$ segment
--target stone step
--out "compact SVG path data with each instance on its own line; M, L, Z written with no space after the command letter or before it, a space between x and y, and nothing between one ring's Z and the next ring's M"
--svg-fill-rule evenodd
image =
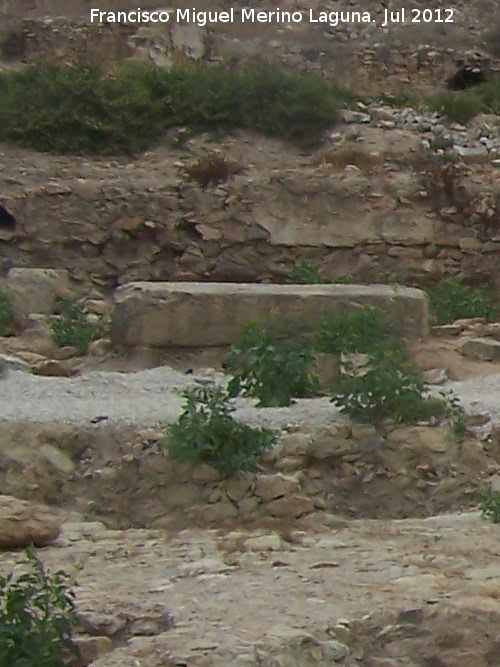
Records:
M281 315L291 321L303 321L305 329L314 327L318 317L324 312L339 313L363 307L376 307L387 312L408 338L424 337L428 332L428 307L426 294L419 289L392 285L288 285L266 284L177 282L132 282L119 287L114 294L115 305L112 315L111 335L114 344L132 347L206 347L231 345L238 337L242 325L252 319L267 320L271 314Z

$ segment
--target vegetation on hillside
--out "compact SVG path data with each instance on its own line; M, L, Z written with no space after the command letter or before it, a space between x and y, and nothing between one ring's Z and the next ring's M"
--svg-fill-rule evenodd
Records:
M286 139L305 145L313 145L321 140L323 132L337 121L337 108L344 98L343 91L329 85L320 77L308 74L286 73L276 65L262 62L251 64L237 70L229 70L224 65L181 67L165 70L144 62L130 61L121 64L112 75L97 66L81 63L64 65L48 62L32 63L21 69L0 72L0 140L10 140L41 151L83 154L132 154L152 146L169 127L183 126L198 130L243 128Z

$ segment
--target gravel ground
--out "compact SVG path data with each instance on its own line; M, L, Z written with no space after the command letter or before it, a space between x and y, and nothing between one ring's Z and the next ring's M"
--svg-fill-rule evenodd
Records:
M169 367L159 367L134 373L126 373L94 371L72 378L42 377L19 371L10 371L0 382L4 399L0 404L0 420L55 421L83 424L104 418L110 423L125 423L135 425L149 425L175 421L181 409L183 400L176 390L192 386L197 378L191 375L185 375ZM339 418L339 413L326 398L312 399L299 399L289 408L255 408L255 402L248 399L238 399L236 416L245 423L278 428L290 424L307 422L312 425L322 425ZM451 382L442 388L454 390L467 412L490 412L493 423L500 423L500 373L460 382Z
M463 407L468 413L489 413L493 424L500 424L500 374L494 374L457 382L449 382L442 387L447 390L450 389L458 396Z
M94 371L72 378L42 377L19 371L9 371L7 375L0 379L0 387L4 399L0 404L0 421L58 421L76 424L86 424L105 419L109 423L125 423L133 425L153 425L163 422L175 421L182 407L183 399L175 390L194 385L196 378L191 375L185 375L168 367L160 367L133 373L126 373ZM236 416L247 424L279 428L289 424L306 422L312 425L326 424L338 417L338 412L326 398L313 399L298 399L294 405L287 408L254 408L254 402L248 399L238 399Z

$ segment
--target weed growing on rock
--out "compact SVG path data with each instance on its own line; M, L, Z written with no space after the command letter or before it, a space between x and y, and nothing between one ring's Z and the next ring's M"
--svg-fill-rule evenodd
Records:
M500 306L491 295L488 287L473 288L464 284L458 279L449 279L442 282L429 292L431 316L434 324L441 325L452 323L457 319L464 318L482 317L488 322L494 321L500 314Z
M72 639L72 632L77 623L74 600L74 593L68 589L68 575L61 570L48 575L33 549L27 549L26 554L26 563L29 571L16 577L12 573L6 577L0 575L0 667L61 667L64 663L63 659L69 652L79 657L79 651Z
M276 435L267 429L255 428L237 422L232 415L235 409L226 390L211 383L200 384L200 386L184 390L181 394L185 400L184 409L178 421L168 428L167 445L169 454L174 460L187 461L194 465L205 462L217 469L225 477L229 477L240 471L255 469L256 458L275 443Z
M479 509L483 517L489 520L493 523L500 523L500 491L495 491L489 486L483 489L478 495Z
M321 278L319 270L315 264L308 260L301 260L295 265L285 283L292 284L322 284L328 282Z
M12 307L6 293L0 290L0 336L5 336L11 333L14 323L14 316Z
M61 302L61 316L51 323L52 334L55 343L60 347L70 346L75 348L78 355L83 355L87 353L88 347L91 342L100 338L104 335L103 329L100 325L90 321L88 311L81 302L70 299L63 299Z
M315 356L309 337L290 324L277 321L270 321L266 324L250 321L243 326L239 340L231 347L224 366L225 371L234 376L229 383L228 390L232 397L242 393L246 396L258 398L258 407L280 407L290 405L292 398L306 398L321 394L319 381L315 371Z

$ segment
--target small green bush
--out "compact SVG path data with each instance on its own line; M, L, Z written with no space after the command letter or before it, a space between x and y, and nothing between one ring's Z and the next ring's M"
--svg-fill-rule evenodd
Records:
M335 354L368 354L380 349L389 348L393 350L401 350L403 346L397 330L384 313L378 309L367 307L358 310L340 314L325 313L321 316L319 331L316 338L316 346L319 352Z
M489 520L493 523L500 523L500 491L495 491L489 486L483 489L478 495L479 509L483 517Z
M37 62L15 70L0 72L0 140L9 140L42 151L83 154L133 154L153 145L168 128L179 126L199 130L229 130L237 128L253 130L307 145L318 143L324 131L335 124L338 117L337 107L345 93L329 85L321 78L309 74L287 73L278 66L264 62L252 63L239 70L229 70L223 65L209 66L175 67L169 70L155 67L148 63L129 61L118 67L114 73L108 75L100 67L83 62L64 65L48 62Z
M472 288L458 279L449 279L442 282L429 291L431 317L434 324L441 325L452 323L458 319L465 318L482 317L488 322L494 321L500 314L500 306L492 296L488 287Z
M63 667L65 654L71 653L78 657L80 653L72 638L73 627L77 625L74 598L74 593L68 589L68 575L60 571L48 575L33 549L27 549L25 561L30 571L15 578L13 574L6 576L0 576L0 667Z
M250 321L243 326L239 340L231 347L224 365L224 370L234 376L227 387L231 397L242 393L247 396L258 398L258 407L274 407L290 405L292 398L305 398L321 394L319 381L315 371L316 359L310 338L290 323L270 321L266 324Z
M483 107L483 111L487 113L498 114L500 113L500 78L498 75L480 84L474 89L475 93L481 100Z
M430 398L425 395L426 386L420 373L414 365L403 359L399 350L395 351L388 349L384 352L379 351L368 356L366 367L354 369L349 361L342 363L342 374L333 393L331 400L340 410L355 421L362 423L378 423L387 418L396 423L410 423L437 417L444 417L449 413L446 401L436 398Z
M64 299L61 303L61 316L51 323L52 334L54 342L60 347L70 346L75 348L78 355L83 355L87 353L88 347L91 342L100 338L104 335L103 327L88 320L89 312L81 302L70 299Z
M461 124L466 124L477 115L485 110L485 106L478 90L474 93L468 92L441 92L427 99L427 105L431 110L436 111Z
M317 266L312 262L308 260L301 260L295 265L286 281L289 284L322 284L326 282L321 278Z
M197 387L183 391L182 395L185 400L184 410L176 423L171 425L168 430L167 445L169 454L174 460L187 461L194 465L205 462L217 469L223 476L228 477L245 470L255 469L256 458L275 443L276 435L269 430L253 428L235 421L232 415L235 409L226 390L212 384L203 384Z
M0 336L5 336L11 333L12 329L14 325L14 316L12 307L6 293L0 290Z
M340 375L332 391L331 400L341 411L356 421L363 423L377 423L387 418L395 422L412 422L448 415L450 409L447 400L431 398L426 395L426 386L418 369L410 362L406 348L396 327L383 312L375 308L365 308L337 315L327 314L323 315L316 341L317 348L322 352L340 355ZM354 362L353 355L365 355L361 366Z

